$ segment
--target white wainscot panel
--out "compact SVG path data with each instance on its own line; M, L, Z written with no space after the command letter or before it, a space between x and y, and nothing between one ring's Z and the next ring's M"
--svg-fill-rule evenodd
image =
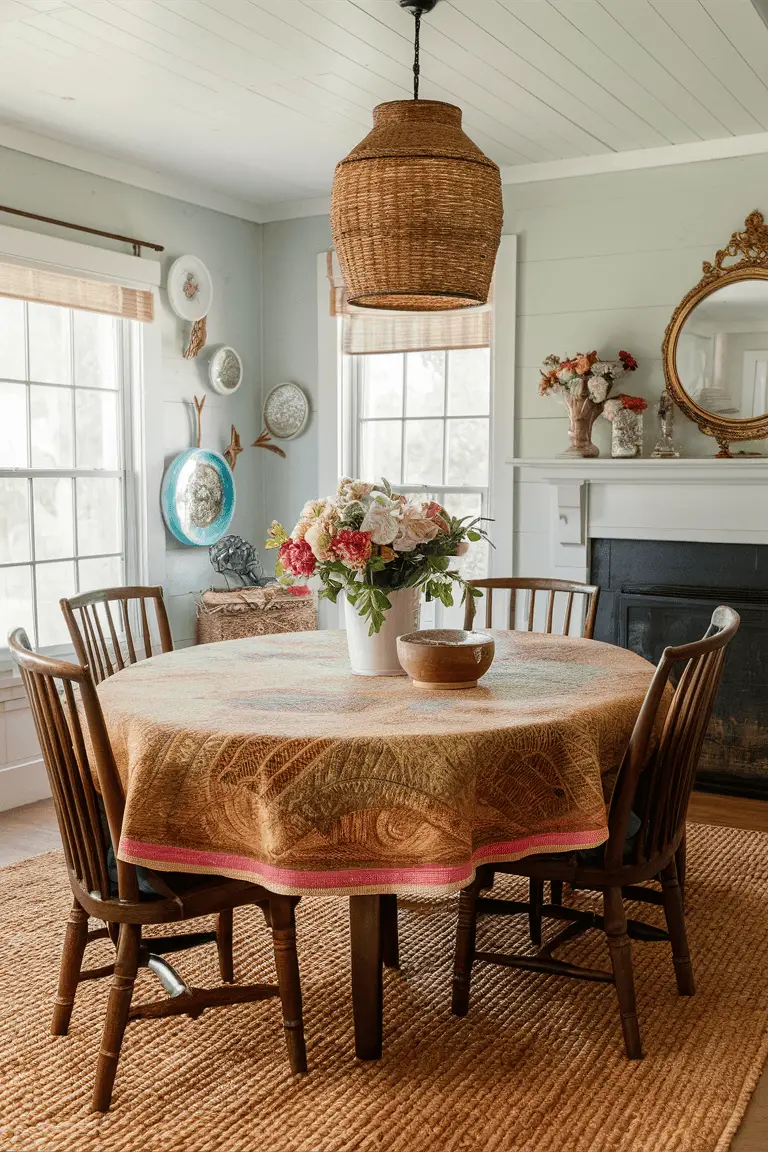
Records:
M755 484L721 484L701 480L697 484L671 481L668 485L614 482L610 484L589 482L589 537L594 538L645 538L665 540L759 543L768 542L768 504Z

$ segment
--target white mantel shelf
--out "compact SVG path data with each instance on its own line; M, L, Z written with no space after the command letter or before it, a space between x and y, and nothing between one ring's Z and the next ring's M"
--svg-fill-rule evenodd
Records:
M657 459L642 458L630 459L560 457L550 458L514 458L505 462L528 474L522 478L539 481L582 483L612 483L617 481L666 484L714 482L718 485L764 482L768 479L768 455L761 457L735 457L731 459L701 458Z

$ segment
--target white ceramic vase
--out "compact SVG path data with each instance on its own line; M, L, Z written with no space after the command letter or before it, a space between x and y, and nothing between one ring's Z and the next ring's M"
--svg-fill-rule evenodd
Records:
M416 587L386 592L393 606L385 613L385 621L379 632L368 636L369 620L360 617L351 602L345 599L345 619L350 661L353 672L358 675L373 676L388 676L405 675L397 656L397 636L419 629L420 591Z

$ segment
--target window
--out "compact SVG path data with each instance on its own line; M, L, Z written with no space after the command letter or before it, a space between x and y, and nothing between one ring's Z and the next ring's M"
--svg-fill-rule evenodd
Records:
M398 491L440 501L453 516L487 516L489 501L491 382L489 347L458 350L358 355L348 357L352 424L350 470L356 475L369 480L386 477ZM468 579L487 575L488 559L486 544L477 544L457 566ZM449 614L451 624L460 622L462 613L455 609ZM438 611L436 623L449 624L449 618Z
M0 648L10 628L24 625L35 647L49 648L69 642L58 600L78 591L124 583L127 491L123 460L129 458L125 413L131 409L128 382L130 334L135 322L95 313L0 297L0 603Z

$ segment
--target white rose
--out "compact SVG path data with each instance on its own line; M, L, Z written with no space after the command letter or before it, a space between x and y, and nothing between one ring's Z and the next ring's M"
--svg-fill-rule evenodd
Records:
M322 521L318 519L312 522L304 534L304 539L311 549L313 554L318 561L322 562L328 559L331 539Z
M361 524L361 531L367 531L371 533L372 542L379 545L387 545L391 544L398 532L399 522L394 510L400 506L384 498L377 498L368 508Z

